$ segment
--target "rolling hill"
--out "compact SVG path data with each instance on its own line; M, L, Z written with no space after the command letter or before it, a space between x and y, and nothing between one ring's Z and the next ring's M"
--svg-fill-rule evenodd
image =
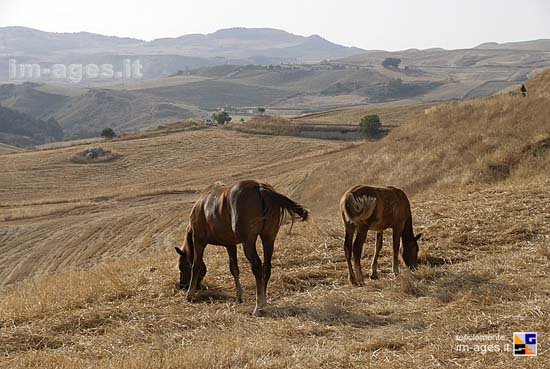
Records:
M98 137L103 128L110 127L119 132L134 131L163 124L201 115L202 111L194 105L184 103L179 99L165 99L161 96L154 96L136 91L112 89L75 89L35 83L24 83L19 85L13 84L0 85L0 104L28 115L33 118L47 120L52 118L59 122L65 137L76 138ZM60 137L55 136L58 141L63 137L63 133Z
M63 132L59 124L55 119L51 118L45 121L36 119L18 111L5 107L0 106L0 143L26 147L42 144L53 141L58 141L63 139Z
M547 39L503 44L483 44L471 49L457 50L432 49L424 50L411 49L398 52L367 51L335 45L317 36L304 37L279 30L264 28L257 29L231 28L204 35L195 34L146 42L128 38L110 37L85 33L65 34L50 33L18 27L0 28L0 59L17 56L18 63L43 62L44 66L54 63L110 63L118 68L126 58L139 59L143 65L144 78L133 80L108 79L102 80L84 79L78 83L44 78L30 81L16 80L0 86L0 105L21 111L36 119L57 119L67 138L86 138L96 136L106 126L121 132L140 130L193 117L204 117L222 108L237 116L250 115L259 107L264 107L270 115L293 116L356 107L360 110L386 103L408 106L420 103L427 104L443 101L484 97L519 86L530 76L550 65ZM381 64L388 57L401 59L399 68L385 68ZM9 65L0 61L0 69ZM353 121L340 124L357 124ZM16 50L20 41L22 49Z

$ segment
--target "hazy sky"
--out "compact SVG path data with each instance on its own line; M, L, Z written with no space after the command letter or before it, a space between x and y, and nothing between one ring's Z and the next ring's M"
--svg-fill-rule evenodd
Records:
M550 38L550 0L335 0L325 1L295 0L202 0L198 1L136 0L0 0L0 26L14 25L31 27L46 31L67 32L86 31L110 35L127 36L149 40L162 37L172 37L190 33L209 33L221 28L241 26L246 27L267 27L283 29L301 35L319 34L331 41L350 46L372 49L399 50L409 48L427 48L431 47L464 48L490 41L502 42Z

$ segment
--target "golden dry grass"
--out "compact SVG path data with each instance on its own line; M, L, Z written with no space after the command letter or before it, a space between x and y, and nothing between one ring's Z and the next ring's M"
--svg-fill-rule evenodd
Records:
M364 116L374 114L379 115L383 125L388 126L398 126L402 124L411 122L423 114L423 112L435 104L415 104L399 102L389 102L391 103L372 104L368 106L342 109L326 112L309 114L290 118L295 122L311 124L338 125L358 125Z
M462 367L466 368L547 367L550 300L550 226L548 152L541 143L547 138L550 72L528 83L529 99L508 96L437 106L409 124L403 125L378 143L353 144L285 137L246 135L220 129L173 133L169 135L109 143L103 146L121 155L118 161L93 165L71 164L70 159L81 147L0 156L0 266L0 281L5 285L0 295L0 367L13 368L283 368L359 368ZM246 303L236 305L225 250L211 246L206 250L208 288L195 303L184 302L184 294L175 287L178 275L173 247L181 242L185 215L203 185L219 179L230 181L242 178L264 179L313 209L313 220L295 225L291 236L284 225L276 244L273 272L268 294L270 304L265 318L252 318L254 282L246 261L239 255ZM380 278L359 288L348 285L342 245L343 232L337 209L338 198L350 183L396 183L411 192L415 230L422 233L420 269L391 275L390 233L386 232L379 265ZM456 334L503 334L509 344L514 331L538 331L540 356L529 360L514 358L510 352L457 352ZM375 239L369 235L363 267L367 269ZM505 163L509 167L505 175L488 167Z
M498 354L461 353L456 351L455 334L501 333L507 337L514 331L537 330L541 338L540 351L547 351L548 317L550 287L547 268L550 230L548 214L533 216L531 209L544 206L543 202L550 194L548 183L535 181L517 185L498 185L482 191L461 191L440 196L416 196L414 210L418 228L426 234L422 249L423 265L413 274L391 275L388 238L381 257L381 280L368 282L365 288L348 286L342 249L341 226L337 218L317 218L310 223L295 225L292 237L283 228L275 253L273 278L269 292L270 304L267 317L260 319L250 316L253 305L253 279L244 259L240 259L246 296L244 305L235 304L232 279L228 271L226 252L213 246L206 250L209 273L206 279L209 290L202 292L199 302L189 304L176 288L177 274L173 250L163 249L145 256L121 259L83 271L65 272L27 282L4 293L0 304L2 361L7 368L77 368L92 367L164 368L179 367L210 368L239 367L262 368L299 367L409 367L416 364L425 367L508 367L520 364L510 353ZM368 239L368 255L372 254L373 239ZM530 362L540 367L544 356Z
M321 207L331 206L331 211L337 208L337 203L328 203L323 199L339 197L342 188L347 188L359 182L377 185L392 185L404 188L410 194L428 190L447 190L468 185L480 185L505 180L520 180L530 176L547 176L550 171L550 92L550 71L537 76L527 83L530 95L526 98L507 94L489 98L441 104L425 110L424 114L390 133L385 139L358 148L312 172L302 187L308 189L300 193L308 202ZM354 173L344 176L340 173Z
M88 266L110 257L129 255L153 248L171 247L179 241L184 215L189 209L199 191L215 180L232 181L245 178L268 179L289 192L294 182L286 180L289 176L299 179L305 166L337 156L342 150L348 149L348 145L336 142L274 137L256 137L215 129L178 133L157 137L107 142L103 142L101 146L121 156L116 160L104 163L76 164L71 161L74 155L91 146L81 146L0 156L0 241L0 285L16 282L30 276L77 266Z

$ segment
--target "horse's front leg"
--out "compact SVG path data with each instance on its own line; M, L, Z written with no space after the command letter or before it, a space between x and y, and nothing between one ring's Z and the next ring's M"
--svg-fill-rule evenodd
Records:
M393 246L393 250L392 269L394 274L397 275L399 272L399 259L400 239L402 231L402 230L398 228L393 228L392 232Z
M364 279L361 266L362 249L367 236L368 231L368 227L362 227L358 229L358 231L355 240L353 244L353 254L355 274L355 281L358 286L364 286Z
M356 282L351 260L352 256L352 249L353 239L355 231L355 225L345 222L345 227L344 250L348 269L348 280L352 285L356 285Z
M187 301L191 301L196 291L200 276L201 276L201 270L203 267L203 257L204 249L206 245L205 243L198 242L194 239L194 255L192 268L189 288L186 297Z

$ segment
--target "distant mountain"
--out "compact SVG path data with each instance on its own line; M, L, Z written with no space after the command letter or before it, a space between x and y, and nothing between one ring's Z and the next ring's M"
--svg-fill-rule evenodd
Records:
M324 59L340 58L363 52L364 50L352 47L347 47L333 43L317 35L306 37L293 34L280 30L268 28L232 28L219 30L210 34L199 34L187 35L175 38L166 38L154 40L148 43L147 47L154 49L160 49L167 48L194 55L207 56L222 56L232 58L246 58L258 56L265 56L296 59L308 61L318 61Z
M536 51L543 51L550 52L550 39L540 39L538 40L526 41L501 43L501 44L494 42L484 43L477 46L473 49L486 49L495 50L499 49L504 50L513 50Z
M30 28L11 26L9 27L0 27L0 54L8 54L13 56L20 55L30 56L37 55L48 54L61 51L74 52L80 50L105 49L113 49L119 47L126 46L130 47L142 44L145 41L129 38L122 38L111 36L106 36L87 32L69 33L62 33L46 32Z
M299 61L314 62L326 59L342 58L365 51L360 49L336 44L316 35L306 37L292 34L281 30L266 28L238 28L222 29L210 34L193 34L172 38L162 38L148 42L136 39L101 35L87 32L71 33L58 33L46 32L24 27L1 27L0 35L0 80L7 78L7 59L16 56L21 63L76 63L80 58L80 63L108 63L118 56L148 59L155 58L156 65L167 66L163 68L145 68L145 78L158 78L176 72L171 65L177 64L176 68L185 69L224 64L229 62L233 64L277 64L283 61Z

